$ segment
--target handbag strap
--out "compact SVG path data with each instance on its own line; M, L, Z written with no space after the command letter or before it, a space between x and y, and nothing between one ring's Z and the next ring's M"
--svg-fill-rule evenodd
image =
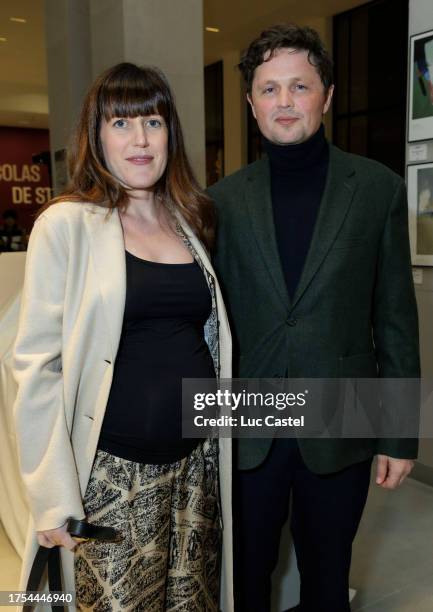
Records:
M26 588L26 591L38 591L40 586L44 570L48 565L48 576L49 590L59 592L63 590L62 585L60 563L60 552L58 546L50 548L39 546L31 569ZM56 611L65 610L63 605L55 604L51 604L51 609ZM23 605L23 612L32 612L34 605Z
M39 546L29 576L26 589L27 592L31 591L38 592L45 569L48 565L48 580L50 592L63 592L61 575L60 552L60 547L56 546L49 548L43 546ZM122 533L113 528L94 525L88 523L84 520L80 520L68 519L67 531L73 536L85 539L91 539L108 542L118 542L122 541L123 537ZM51 610L64 611L64 605L51 603ZM23 605L23 612L32 612L34 605Z
M103 542L109 542L116 543L121 542L124 538L123 534L115 528L96 525L83 520L78 520L71 518L68 520L67 527L68 533L77 538L97 540Z

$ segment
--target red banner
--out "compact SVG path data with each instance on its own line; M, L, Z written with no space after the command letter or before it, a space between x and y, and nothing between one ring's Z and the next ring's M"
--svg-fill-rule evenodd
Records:
M18 225L28 232L32 227L35 215L40 206L51 198L51 189L48 165L35 163L34 157L42 153L49 153L49 131L41 129L27 129L11 127L0 127L0 225L3 225L3 215L6 210L12 209L16 211L18 216Z

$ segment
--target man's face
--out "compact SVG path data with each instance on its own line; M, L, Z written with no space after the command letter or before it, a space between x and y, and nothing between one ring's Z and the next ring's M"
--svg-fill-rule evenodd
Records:
M252 84L252 91L247 97L261 132L268 140L276 144L298 144L307 140L319 129L323 116L329 108L333 91L333 85L326 94L324 86L316 69L308 60L308 52L287 48L277 49L270 61L265 61L256 68Z
M7 216L4 220L4 225L9 228L10 228L14 227L16 223L15 218L11 216Z

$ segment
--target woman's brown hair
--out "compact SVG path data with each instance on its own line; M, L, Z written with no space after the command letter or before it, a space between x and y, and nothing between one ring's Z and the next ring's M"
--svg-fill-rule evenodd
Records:
M102 119L109 120L114 117L133 117L160 114L164 119L168 129L168 160L165 172L155 187L155 195L159 196L165 205L176 208L209 250L213 244L215 228L215 216L212 203L198 184L186 154L182 131L172 92L164 74L157 68L145 66L139 67L130 63L121 63L105 71L95 82L86 96L70 150L68 160L70 183L63 193L49 202L48 206L57 202L68 200L90 202L112 208L124 208L128 201L128 191L108 170L105 163L100 140L100 127Z

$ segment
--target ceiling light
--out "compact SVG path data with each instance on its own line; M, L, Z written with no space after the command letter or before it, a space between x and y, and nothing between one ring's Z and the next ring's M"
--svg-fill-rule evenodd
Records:
M10 17L10 21L20 23L25 23L28 21L24 18L16 17Z
M0 42L6 42L7 40L7 38L5 37L1 37L0 35Z
M206 31L210 32L217 33L220 31L219 28L211 27L205 27Z

